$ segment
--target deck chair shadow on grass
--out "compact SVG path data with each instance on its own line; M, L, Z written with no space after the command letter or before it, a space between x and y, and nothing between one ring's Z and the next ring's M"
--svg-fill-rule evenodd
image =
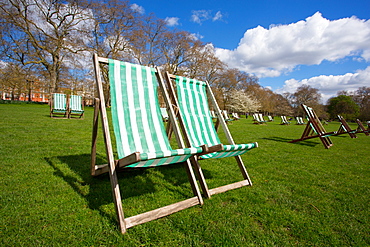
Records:
M350 134L348 135L352 138L357 138L356 134L357 130L352 130L346 121L342 116L338 115L338 118L341 123L341 124L336 134L333 135Z
M178 118L187 147L194 147L202 145L207 145L210 149L220 147L220 150L208 154L195 156L191 159L197 173L204 196L208 198L215 194L244 186L253 185L242 160L240 156L251 149L258 147L257 142L246 144L235 144L219 107L208 83L166 73L167 89L171 98L172 104L179 109ZM206 183L198 161L203 159L216 158L223 158L225 157L235 157L243 177L242 181L237 182L216 188L209 189ZM208 103L207 92L220 123L230 145L222 145L215 127L212 121L212 117ZM174 85L176 86L176 92Z
M176 136L180 149L172 149L167 138L161 114L157 96L157 79L158 73L152 68L99 57L95 54L93 59L98 93L99 97L96 101L93 122L93 127L91 157L91 174L95 176L108 172L110 178L115 207L121 232L125 233L127 228L169 215L178 211L203 203L202 199L189 158L197 154L207 154L205 146L201 147L185 148L181 138ZM116 172L126 168L153 167L184 162L192 189L195 196L186 200L127 218L124 217L120 191ZM111 140L102 82L102 76L100 68L104 64L108 64L111 103L112 121L117 147L118 159L115 159ZM108 165L96 165L96 148L99 113L101 115ZM172 121L175 134L180 132L177 122ZM169 117L174 120L173 106L169 106Z
M62 118L67 118L68 116L68 102L66 94L58 93L53 93L50 100L50 117L53 118L57 118L55 117Z
M82 119L84 115L84 105L83 101L82 96L76 95L71 95L69 100L68 117L68 118L72 118L74 116L78 117Z
M295 140L289 141L289 143L293 143L310 139L319 137L321 141L326 149L330 148L333 144L330 138L330 136L337 134L335 133L337 132L326 132L326 131L320 121L316 114L312 108L303 104L301 105L307 116L308 120L306 127L301 137L301 138Z

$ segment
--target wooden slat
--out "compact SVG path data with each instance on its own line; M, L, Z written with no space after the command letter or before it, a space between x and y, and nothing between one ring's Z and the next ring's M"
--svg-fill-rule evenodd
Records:
M126 233L126 228L124 220L124 213L123 213L121 197L117 176L116 169L116 165L114 159L112 145L109 128L107 114L105 106L105 101L102 82L101 78L101 74L99 65L99 61L105 61L105 59L99 58L95 53L93 58L94 62L94 66L95 76L97 84L97 89L100 101L101 101L100 108L100 113L102 121L103 133L105 141L106 152L108 160L109 174L114 202L116 211L117 219L118 220L121 233Z
M198 197L193 197L180 202L179 202L149 211L141 214L126 218L125 220L126 226L126 228L128 228L141 224L160 218L167 216L174 213L182 210L199 204L199 202Z
M95 99L95 103L93 119L93 127L92 136L91 155L91 161L90 165L91 169L91 174L92 176L96 176L96 166L95 168L96 160L96 147L97 141L98 125L99 117L100 105L100 101L99 99Z
M223 186L222 186L215 188L209 190L210 194L212 195L225 192L229 190L236 189L244 186L248 186L251 185L249 181L247 180L244 180L237 182Z

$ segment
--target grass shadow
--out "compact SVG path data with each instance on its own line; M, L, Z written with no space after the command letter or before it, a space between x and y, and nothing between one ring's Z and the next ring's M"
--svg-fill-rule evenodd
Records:
M274 137L264 138L260 138L262 139L274 141L278 142L289 143L287 142L292 141L292 139L285 138L281 137L276 137L276 136ZM319 143L312 141L304 140L306 141L302 141L293 143L292 144L302 145L303 146L308 146L313 147L318 145Z
M96 210L114 224L116 223L115 215L109 214L103 209L105 205L112 204L113 200L110 182L108 174L105 174L95 177L90 176L90 154L83 154L79 155L73 155L50 157L45 157L46 162L54 169L54 175L63 179L77 194L86 199L89 209ZM117 173L119 183L120 187L121 197L123 201L132 197L136 198L148 194L152 194L156 192L156 188L165 190L175 194L179 197L189 198L193 196L184 163L180 163L172 165L150 168L130 168L124 169ZM97 155L97 164L106 164L105 157ZM210 177L209 172L206 172L206 176Z

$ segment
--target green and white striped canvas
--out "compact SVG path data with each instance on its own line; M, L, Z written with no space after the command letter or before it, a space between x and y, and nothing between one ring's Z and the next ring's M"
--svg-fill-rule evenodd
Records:
M211 114L208 103L206 90L207 84L204 82L179 76L176 76L177 97L178 97L180 112L185 123L185 127L192 146L197 146L204 145L213 146L221 143L213 123ZM219 158L235 156L243 154L253 148L257 147L257 143L250 143L248 144L223 145L223 151L203 155L200 157L204 159L209 158Z
M172 150L167 137L163 123L157 96L157 80L154 68L113 60L109 59L109 75L111 98L111 108L114 131L116 139L117 152L120 159L135 152L140 152L140 162L126 166L129 167L142 167L155 166L183 162L193 155L203 152L201 147Z
M55 93L54 93L52 97L53 97L53 111L56 112L65 112L67 109L67 103L66 96L65 94Z
M82 108L82 97L77 95L71 95L69 104L70 106L70 111L73 113L80 113L84 111Z

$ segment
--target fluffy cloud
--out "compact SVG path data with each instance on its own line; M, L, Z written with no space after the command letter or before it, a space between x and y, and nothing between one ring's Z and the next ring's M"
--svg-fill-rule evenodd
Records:
M326 103L327 99L336 95L338 91L346 90L347 91L356 91L360 87L369 86L370 76L370 66L363 70L359 70L355 73L349 73L342 75L323 75L302 80L298 81L299 80L292 79L285 81L285 85L280 89L275 92L282 93L287 92L294 93L299 86L303 85L308 85L314 88L319 89L322 95L323 99L323 103Z
M249 73L253 73L260 77L275 77L287 72L291 71L297 66L301 64L308 65L320 64L323 60L336 61L345 57L355 55L366 61L370 61L370 20L361 20L355 17L345 18L331 21L322 17L321 13L317 12L313 16L309 17L305 20L287 25L274 25L266 29L260 26L246 31L237 48L233 50L216 48L216 54L220 59L231 67L236 68Z
M167 17L165 18L165 22L166 22L168 26L175 26L179 25L179 18L175 17Z
M135 3L131 5L130 8L134 11L138 12L139 14L143 14L145 13L145 9L141 6Z

